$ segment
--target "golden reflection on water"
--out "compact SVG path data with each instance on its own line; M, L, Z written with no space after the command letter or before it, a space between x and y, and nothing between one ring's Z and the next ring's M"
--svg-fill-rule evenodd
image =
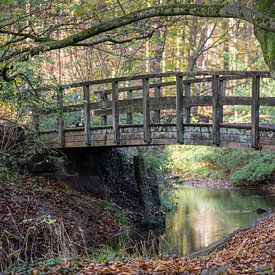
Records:
M188 254L221 239L238 228L248 224L258 217L254 210L258 208L274 208L275 206L271 196L267 194L256 194L255 192L232 189L216 189L197 187L176 185L170 193L173 203L177 205L177 210L168 217L166 223L166 230L163 236L167 242L165 249L168 252L180 256Z

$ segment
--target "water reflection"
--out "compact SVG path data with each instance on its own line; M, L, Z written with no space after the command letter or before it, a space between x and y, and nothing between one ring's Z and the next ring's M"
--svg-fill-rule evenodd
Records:
M170 193L173 203L177 205L177 210L168 217L166 223L166 229L163 236L167 242L164 246L165 251L180 256L186 255L221 239L238 228L248 224L258 217L254 209L261 208L275 208L274 196L249 190L227 189L215 189L180 185L176 185Z

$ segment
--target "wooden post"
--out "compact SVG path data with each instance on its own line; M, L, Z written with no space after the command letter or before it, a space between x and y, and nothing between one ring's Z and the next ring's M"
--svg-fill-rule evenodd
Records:
M118 81L113 81L112 84L112 121L113 131L114 143L118 144L120 143L119 128L119 115L118 96Z
M150 117L149 98L149 78L145 78L141 81L143 81L143 119L144 137L144 141L148 143L152 142L151 141L150 121Z
M132 114L133 113L127 113L127 124L130 125L133 123ZM127 99L132 99L132 90L128 90L127 93Z
M190 107L186 107L185 109L184 107L184 111L185 121L188 125L189 124L191 120L191 109ZM190 91L191 85L190 83L186 83L184 86L185 90L184 88L185 92L185 96L187 97L191 95Z
M252 97L251 116L251 121L252 125L251 129L252 139L252 148L256 149L256 150L260 149L259 144L259 109L260 89L260 76L255 75L254 77L253 75L252 86Z
M183 80L182 76L176 76L176 119L177 137L177 142L180 143L184 143L184 135L183 116Z
M221 106L220 103L220 80L219 75L213 75L212 78L212 114L213 112L212 119L212 126L213 144L216 144L214 145L219 146L220 144L220 124L222 120L222 115L223 111Z
M160 124L160 110L155 110L154 113L154 121L156 124ZM155 88L155 97L159 98L161 95L161 88L162 87L158 86L156 87Z
M104 90L102 91L100 91L100 100L102 101L106 101L108 99L107 96L107 95ZM102 115L101 118L101 125L107 125L107 117L106 115Z
M58 131L60 143L60 147L63 148L65 145L64 125L64 121L63 104L63 97L64 97L63 93L63 89L59 87L57 95L58 105L59 112L58 113Z
M84 115L85 119L84 124L84 132L86 143L87 145L91 145L91 131L90 126L91 122L90 119L90 90L88 85L83 87L84 101Z
M220 98L224 96L225 96L226 85L226 81L224 80L220 80L219 89ZM220 105L219 109L220 115L219 113L220 119L220 123L223 123L223 105Z

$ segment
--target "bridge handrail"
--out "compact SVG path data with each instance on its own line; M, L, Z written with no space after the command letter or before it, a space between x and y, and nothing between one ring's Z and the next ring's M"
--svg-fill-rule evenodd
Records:
M80 110L84 109L85 119L85 127L84 131L87 145L91 145L91 110L95 110L95 115L101 115L103 125L107 125L107 115L112 113L112 126L114 138L114 143L120 144L119 121L119 114L127 113L127 120L128 124L132 124L132 112L143 112L144 141L149 144L151 140L150 126L151 128L150 112L154 111L157 123L160 123L160 110L165 109L176 109L176 117L177 139L178 143L184 143L184 125L190 124L190 111L192 106L212 106L212 127L213 143L218 146L220 145L220 129L223 123L223 105L251 105L251 114L252 148L259 149L259 111L259 106L275 106L275 97L260 97L260 78L267 78L271 77L269 72L265 71L198 71L191 75L185 72L170 72L154 74L147 74L97 80L66 84L59 86L57 95L58 99L58 107L53 109L47 108L39 110L40 114L58 113L58 130L60 138L60 144L63 148L65 143L64 131L64 113ZM225 96L225 82L231 80L241 80L243 79L252 79L252 97L229 96ZM78 87L83 87L83 103L79 104L64 106L64 90ZM192 83L212 82L212 96L190 96L190 88ZM94 85L105 84L112 84L112 89L108 89L103 91L97 90L91 91L94 93L99 93L100 97L100 102L91 102L90 97L91 93L90 87ZM167 87L170 86L176 86L176 96L170 96L162 97L160 91L161 87ZM119 87L119 83L134 80L142 80L142 85ZM143 90L143 98L132 98L132 91L136 90ZM118 96L120 92L127 92L127 99L119 100ZM177 81L159 81L166 77L175 77ZM155 88L155 92L154 97L149 97L149 92L150 88ZM44 88L44 90L52 89L57 87L52 86ZM149 83L150 79L158 79L153 83ZM112 100L108 99L108 94L112 94ZM39 123L36 114L35 124ZM39 129L39 125L35 125L35 129Z
M190 73L188 72L175 72L153 73L143 74L128 76L116 77L112 78L100 79L87 81L75 82L59 85L49 85L35 89L38 91L46 91L60 89L66 89L94 85L111 83L115 81L122 82L128 81L139 80L146 78L160 78L176 76L188 77L205 76L220 75L223 77L228 76L228 80L231 79L242 79L242 77L247 78L251 77L254 75L258 75L263 78L271 78L270 71L226 71L220 70L222 71L198 71ZM191 79L189 81L197 81Z

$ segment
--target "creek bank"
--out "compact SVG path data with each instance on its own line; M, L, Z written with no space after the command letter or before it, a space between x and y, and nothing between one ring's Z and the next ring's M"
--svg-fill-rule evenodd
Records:
M82 192L86 192L98 198L106 199L110 199L129 213L130 222L137 227L147 229L164 228L165 215L160 209L159 185L157 177L151 169L145 165L143 156L139 149L135 148L122 148L118 149L106 148L94 149L88 149L67 150L63 152L65 156L63 164L59 167L46 165L46 167L44 162L33 170L34 174L43 175L57 180L68 185L75 190Z
M221 188L228 189L233 188L233 184L227 181L215 180L179 180L181 179L177 180L176 184L190 185L195 187L199 187L216 188Z
M242 185L234 186L230 181L216 180L192 180L194 179L186 180L181 180L180 177L174 177L173 179L173 183L178 184L186 185L190 185L196 187L217 188L229 189L234 188L244 189L253 190L258 190L258 191L274 193L275 195L275 182L271 182L253 185L254 184L248 185Z
M115 244L118 240L117 233L124 229L123 225L116 219L115 214L110 210L111 205L117 211L116 206L108 204L108 202L98 199L89 194L82 194L73 190L69 187L54 180L47 179L40 177L31 177L16 179L21 182L11 182L9 186L0 187L0 241L1 245L0 254L0 271L12 265L25 262L29 263L38 258L59 256L60 257L76 256L80 253L86 253L102 246Z
M146 166L142 154L136 149L127 150L121 149L87 150L67 151L64 162L60 166L47 162L42 162L38 165L28 167L32 172L32 176L20 176L12 182L0 184L0 240L2 249L0 249L0 270L19 263L29 263L40 257L52 258L59 257L63 258L73 257L80 254L90 255L106 247L117 247L121 241L130 236L131 241L135 242L135 235L131 235L135 228L147 230L157 228L164 229L164 213L160 207L158 180L151 168ZM31 164L40 162L34 159ZM137 239L143 238L140 234Z
M98 262L83 258L79 260L62 263L50 267L40 266L35 268L36 273L42 271L46 274L58 274L65 271L74 270L75 273L110 274L195 274L273 274L274 270L273 264L274 248L275 224L275 214L270 214L247 228L232 235L223 246L205 255L192 258L188 257L179 258L175 257L171 258L161 258L157 257L151 258L127 258L123 260L116 260L103 264Z

